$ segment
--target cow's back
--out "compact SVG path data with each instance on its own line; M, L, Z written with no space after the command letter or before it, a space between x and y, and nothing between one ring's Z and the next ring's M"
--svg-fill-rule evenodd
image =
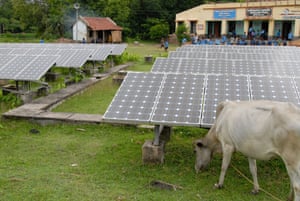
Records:
M254 158L263 160L268 159L274 155L280 155L280 150L282 145L281 141L288 139L289 132L287 132L293 125L296 135L299 135L298 124L294 125L300 117L298 108L297 108L292 105L287 103L268 101L252 101L234 102L228 101L230 102L224 102L220 104L217 118L215 123L216 129L216 135L222 144L226 144L233 145L237 151L241 152L245 155Z

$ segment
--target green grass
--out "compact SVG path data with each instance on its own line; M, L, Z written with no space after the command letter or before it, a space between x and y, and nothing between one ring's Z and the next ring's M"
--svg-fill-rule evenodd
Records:
M142 129L131 126L93 125L74 125L62 124L42 126L24 121L3 121L0 136L0 200L44 201L57 200L70 200L74 201L91 200L157 200L161 201L178 200L205 200L209 201L222 200L238 200L242 201L253 200L272 200L268 195L261 193L256 196L249 194L252 185L240 176L230 167L225 182L225 188L221 190L213 190L213 184L217 181L220 169L221 159L218 155L211 163L209 170L196 175L193 168L194 158L191 142L205 132L205 130L194 128L174 128L171 140L166 147L165 163L161 165L143 165L141 158L141 147L145 140L152 138L154 132L150 129ZM261 186L275 195L283 199L288 195L288 177L280 160L274 160L270 162L258 162L259 177ZM160 180L177 185L182 186L183 190L171 191L153 188L148 184L154 180ZM238 154L233 157L233 164L250 177L246 159ZM29 131L34 128L38 130L40 134L33 134Z
M141 42L137 45L133 43L128 43L128 46L125 52L126 53L130 55L135 55L138 57L138 61L131 67L127 70L146 72L151 70L155 58L160 57L167 57L168 55L168 51L167 53L164 49L160 48L160 44L158 43ZM145 57L147 56L152 56L153 58L153 63L145 62ZM170 45L169 50L170 51L174 50L178 47L175 45Z
M133 200L144 201L182 201L255 201L268 201L273 200L270 196L262 192L256 196L249 194L253 186L230 166L225 179L225 188L221 190L213 190L213 185L218 180L221 164L221 156L217 155L212 161L207 171L196 174L194 170L194 163L195 157L193 151L192 142L206 133L205 129L186 127L174 127L170 142L166 145L165 163L161 165L143 165L142 160L142 146L146 139L153 139L153 130L140 128L134 126L102 124L98 125L74 124L59 124L42 126L29 121L17 120L6 120L0 119L0 201L12 200L17 201L92 201L96 200L107 201L129 201ZM108 78L91 87L84 92L71 98L53 110L70 112L103 114L119 87L112 84L112 78ZM289 190L289 179L282 161L277 159L268 162L258 161L258 175L260 186L282 200L286 200ZM153 44L146 43L136 47L131 43L127 49L128 54L137 54L139 59L131 69L149 71L152 65L144 62L144 55L150 54L155 57L165 53ZM250 179L247 159L239 154L235 154L231 163ZM160 180L177 185L182 186L183 190L171 191L154 188L149 185L152 180ZM37 129L39 134L31 134L30 129ZM1 112L6 109L1 105Z
M113 84L112 77L106 79L101 81L95 85L90 87L81 94L79 94L67 100L52 110L54 112L73 112L78 113L99 114L104 114L108 106L112 100L115 94L119 87L119 85L115 84Z

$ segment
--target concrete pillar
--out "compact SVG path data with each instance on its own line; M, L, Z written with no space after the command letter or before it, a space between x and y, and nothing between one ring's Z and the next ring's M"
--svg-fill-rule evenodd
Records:
M154 145L152 140L146 140L143 146L142 147L142 159L144 164L162 164L164 161L164 155L165 143L160 143L159 147Z
M166 143L170 140L171 128L171 127L160 126L156 125L154 131L155 136L154 140L146 140L143 146L142 147L142 159L144 164L162 164L164 161L165 147Z
M221 35L227 35L228 32L227 27L227 21L226 20L222 20L221 25Z
M299 38L300 36L300 19L295 19L294 35L294 38Z
M268 36L269 38L274 36L273 32L274 34L274 25L275 27L274 23L275 25L274 20L269 20L268 31Z
M250 21L246 20L244 22L244 33L245 31L247 35L248 34L249 26L249 22Z

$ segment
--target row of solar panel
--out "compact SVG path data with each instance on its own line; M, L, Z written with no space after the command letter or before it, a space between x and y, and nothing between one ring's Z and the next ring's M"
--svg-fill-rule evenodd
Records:
M210 127L214 121L217 104L221 101L230 100L254 100L263 99L290 102L300 105L300 78L284 77L250 76L191 74L138 73L130 72L127 76L103 117L104 121L122 123L128 123L139 124L144 123L170 125L199 126L204 127Z
M251 60L255 60L276 61L281 61L279 60L287 61L291 60L292 61L300 61L299 53L300 53L299 51L298 51L291 53L282 53L278 51L275 52L271 54L262 52L252 53L230 52L231 51L225 52L220 52L216 49L216 51L212 52L203 51L205 52L198 51L173 51L169 52L169 58L198 58L217 59L238 60L242 60L244 61Z
M76 60L80 59L81 60L104 61L110 55L118 55L122 54L126 47L126 44L116 45L95 45L91 44L81 45L80 44L76 45L72 45L66 44L67 45L56 44L58 45L50 44L43 44L39 45L33 44L22 45L18 44L0 44L0 54L19 55L57 55L61 57L60 61L57 65L64 67L81 67L83 62L70 62L72 63L65 62L61 62L61 60L65 61L66 60Z
M126 46L125 44L115 45L98 45L88 44L84 45L68 44L12 44L5 44L0 44L0 79L36 81L40 79L49 69L55 65L61 67L81 67L89 60L105 60L108 56L112 54L112 50L114 49L114 54L121 54L125 50Z
M110 51L109 50L110 55L120 55L123 53L127 46L127 44L90 44L68 43L48 43L44 44L36 43L0 43L0 54L9 54L36 55L50 55L54 54L57 55L60 50L68 50L73 49L75 50L82 49L86 50L87 49L95 50L100 49L109 49Z
M222 74L250 75L287 76L300 76L300 62L293 61L287 60L283 61L253 60L255 59L245 61L241 60L212 59L181 58L156 58L156 59L152 67L152 72L173 73L189 73Z

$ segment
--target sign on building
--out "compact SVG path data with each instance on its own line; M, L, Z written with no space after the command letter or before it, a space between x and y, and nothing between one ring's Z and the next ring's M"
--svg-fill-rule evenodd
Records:
M246 12L246 16L251 17L260 17L271 16L272 14L272 8L249 8L251 9L247 9Z
M236 18L236 10L231 10L228 9L224 10L214 10L213 16L214 14L214 19L232 19Z

